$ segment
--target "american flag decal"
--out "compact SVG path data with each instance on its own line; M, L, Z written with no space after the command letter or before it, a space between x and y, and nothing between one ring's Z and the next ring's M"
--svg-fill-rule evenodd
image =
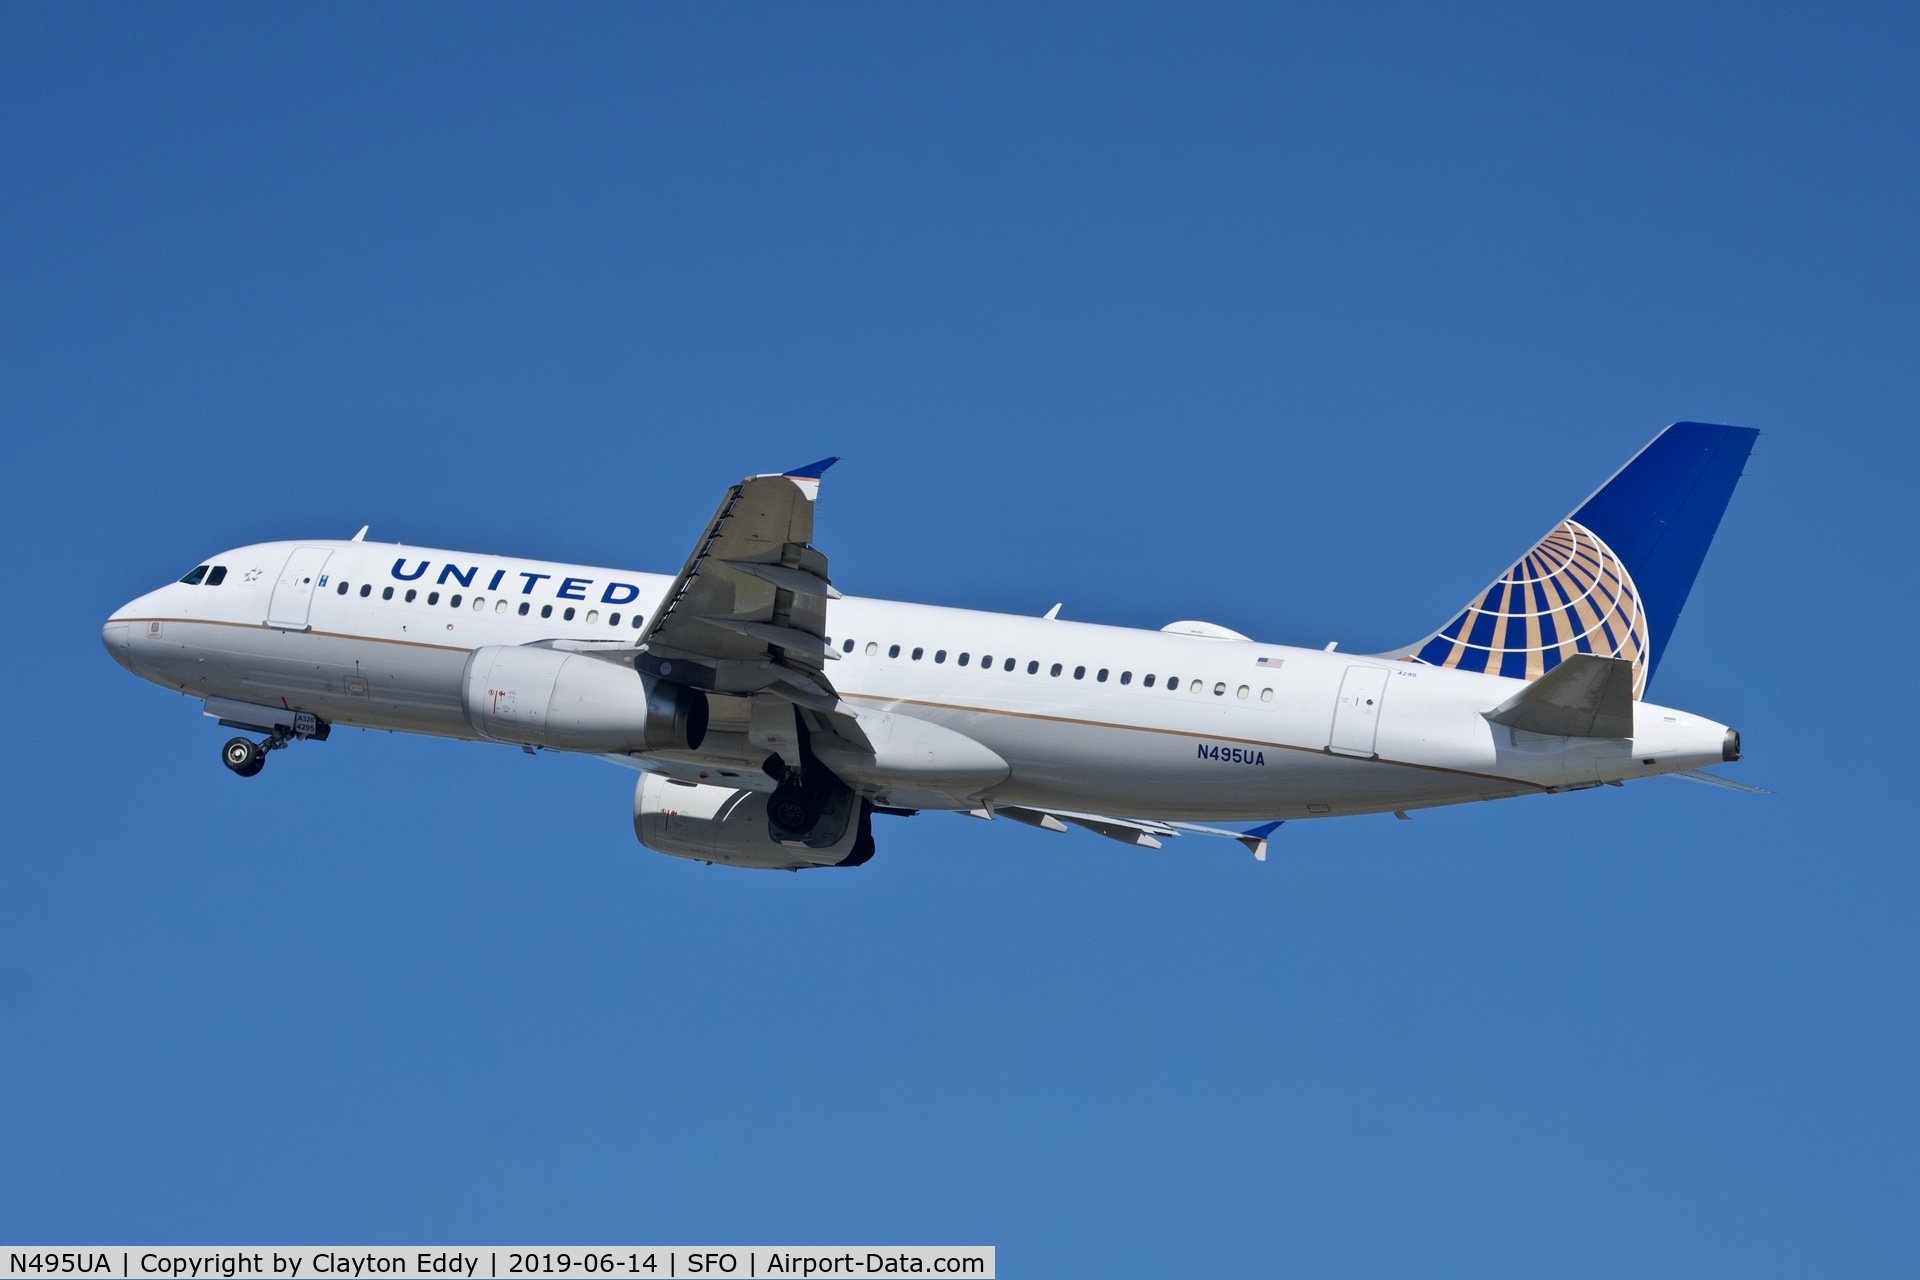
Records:
M1256 659L1256 665L1259 666L1273 668L1278 668L1284 666L1284 659L1275 657L1261 656Z

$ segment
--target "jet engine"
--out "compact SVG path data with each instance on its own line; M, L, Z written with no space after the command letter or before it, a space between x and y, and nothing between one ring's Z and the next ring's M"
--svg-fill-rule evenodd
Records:
M840 839L831 846L815 849L800 843L776 842L769 833L767 793L676 781L655 773L643 773L634 794L634 824L637 837L645 847L673 856L740 867L793 870L822 866L860 866L874 853L871 804L860 799L858 819L848 823Z
M626 663L536 646L488 646L475 649L467 661L462 688L463 711L469 724L479 735L494 741L576 751L627 752L669 748L696 750L707 734L708 704L702 692L643 675Z

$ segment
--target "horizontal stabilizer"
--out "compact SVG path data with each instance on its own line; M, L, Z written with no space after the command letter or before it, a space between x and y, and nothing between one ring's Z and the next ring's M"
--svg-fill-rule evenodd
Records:
M1767 789L1754 786L1715 774L1703 769L1681 771L1668 776L1742 792L1757 794L1773 794Z
M1550 735L1610 738L1633 737L1634 664L1626 659L1574 653L1487 715L1489 720L1525 731Z

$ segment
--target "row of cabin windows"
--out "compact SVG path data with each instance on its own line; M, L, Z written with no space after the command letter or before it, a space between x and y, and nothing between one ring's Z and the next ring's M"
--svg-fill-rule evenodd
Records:
M470 606L473 611L485 612L488 602L486 597L476 595L471 598ZM512 602L501 597L494 602L493 613L507 615ZM596 624L600 621L600 610L589 608L584 611L583 623ZM436 590L425 592L424 603L431 606L440 604L442 594ZM459 593L452 593L447 600L449 608L459 609L467 598ZM416 588L407 588L402 597L402 603L414 603L422 593ZM577 610L572 605L561 609L561 621L575 621ZM607 626L616 627L621 625L623 613L615 610L607 616ZM531 602L520 601L515 611L519 617L531 616ZM538 616L543 619L553 618L555 605L545 604L540 607ZM644 625L644 614L630 614L630 626L636 630ZM387 585L381 592L381 599L387 601L395 599L396 588ZM352 588L350 583L342 580L335 589L340 596L348 595ZM372 584L361 584L357 594L364 599L372 595Z
M225 566L200 565L179 580L183 584L217 586L224 581L227 571ZM494 603L495 614L508 614L510 602L502 597ZM1198 695L1206 691L1206 681L1193 679L1188 691ZM487 600L482 596L474 596L470 607L477 612L485 611ZM595 625L599 620L598 609L586 609L583 622ZM1251 688L1244 684L1237 687L1234 694L1239 701L1250 698ZM414 603L421 593L410 587L404 591L403 603ZM441 592L428 591L424 602L432 607L440 603ZM1157 675L1148 673L1141 678L1142 688L1155 688ZM619 627L623 613L614 610L607 618L609 627ZM1013 658L1002 659L1002 671L1013 673L1019 663ZM567 605L562 611L562 621L572 622L576 616L576 608ZM517 604L517 616L529 617L531 604L525 600ZM995 659L990 655L982 655L977 662L981 669L991 669ZM945 664L949 651L938 648L932 658L936 664ZM1215 682L1211 688L1215 697L1225 697L1226 682ZM957 666L970 666L971 654L962 650L957 656ZM1124 687L1132 683L1133 672L1121 671L1117 682ZM455 593L448 598L449 608L462 607L463 594ZM1167 676L1164 687L1171 691L1179 690L1179 677ZM539 618L551 619L555 606L546 604L540 607ZM1099 668L1095 675L1096 682L1108 682L1111 669ZM643 614L632 614L630 626L637 630L645 624ZM388 602L395 598L395 587L383 587L380 598ZM1039 674L1040 663L1032 659L1026 663L1027 675ZM842 642L842 652L850 654L856 649L856 641L848 638ZM1073 668L1073 679L1084 679L1088 670L1083 664ZM341 580L336 589L337 595L348 596L352 586ZM877 642L868 642L863 651L868 656L876 656L879 648ZM1048 673L1057 678L1063 674L1063 663L1052 663ZM897 644L888 646L888 658L899 658L903 647ZM1270 702L1274 696L1271 686L1260 690L1260 701ZM914 661L922 660L926 651L921 647L912 648L910 658ZM363 598L371 597L372 585L362 583L357 593Z
M1188 686L1189 693L1198 694L1207 692L1207 681L1194 678ZM1248 700L1252 694L1251 686L1240 684L1233 692L1238 700ZM1211 685L1212 696L1225 697L1228 690L1227 682L1217 681ZM1166 676L1163 687L1170 691L1178 691L1182 685L1178 676ZM992 655L981 655L976 664L981 670L993 669L995 660ZM962 651L956 655L956 664L963 667L974 665L970 652ZM1001 671L1013 673L1019 664L1016 658L1002 658ZM1158 677L1149 672L1141 677L1141 687L1155 689ZM1134 672L1121 670L1117 682L1124 687L1133 684ZM1107 682L1112 674L1110 668L1099 668L1094 674L1095 682ZM1079 681L1086 678L1089 669L1083 665L1075 665L1071 677ZM948 659L948 650L936 649L932 656L933 663L944 664ZM1042 667L1038 660L1029 660L1025 665L1026 674L1037 675ZM1050 677L1060 678L1065 670L1064 664L1055 662L1048 669ZM866 642L863 652L867 657L876 656L880 650L877 642ZM910 652L910 661L921 661L927 653L923 647L913 647ZM1272 702L1274 689L1264 686L1258 695L1262 702ZM888 645L887 657L897 659L902 655L902 645ZM842 653L854 653L857 642L847 638L841 645Z

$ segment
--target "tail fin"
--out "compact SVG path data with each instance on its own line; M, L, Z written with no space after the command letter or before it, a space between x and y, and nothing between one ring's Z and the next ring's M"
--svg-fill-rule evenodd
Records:
M1684 422L1669 426L1446 626L1399 656L1425 664L1530 679L1537 679L1573 653L1590 653L1634 662L1634 696L1639 698L1658 664L1758 433L1747 428Z

